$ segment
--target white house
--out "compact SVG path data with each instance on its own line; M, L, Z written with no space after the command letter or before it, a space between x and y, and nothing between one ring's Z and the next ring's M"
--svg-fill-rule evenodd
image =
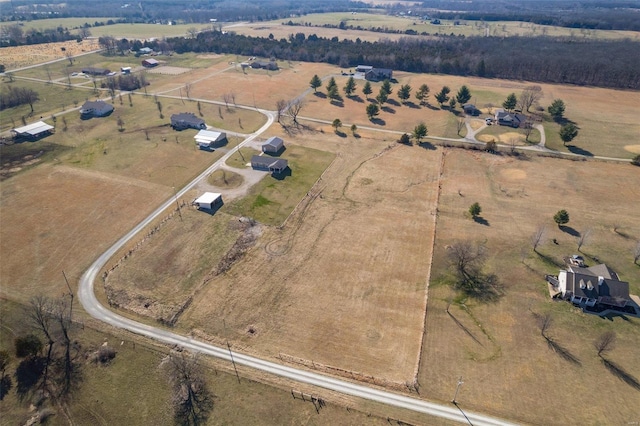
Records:
M199 209L212 210L217 207L223 204L222 199L222 195L219 193L206 192L202 195L194 200L192 204L197 206Z
M201 149L208 149L213 147L217 144L221 144L222 142L226 140L226 133L222 132L204 130L200 130L194 137L195 141Z

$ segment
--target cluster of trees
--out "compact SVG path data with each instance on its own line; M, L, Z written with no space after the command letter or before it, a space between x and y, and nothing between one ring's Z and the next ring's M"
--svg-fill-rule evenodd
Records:
M138 73L136 74L121 75L116 77L109 77L102 83L102 87L108 89L111 96L115 96L115 90L133 91L144 87L149 84L144 73Z
M71 34L68 29L62 27L45 29L30 29L25 32L17 23L13 25L9 25L5 28L3 30L6 36L0 40L0 47L38 44L47 43L59 42L71 40L80 40L79 36Z
M7 89L2 91L0 98L0 111L6 109L26 104L30 105L32 114L34 110L33 104L39 100L39 94L32 89L24 87L15 87L12 85L6 85Z
M513 37L509 38L487 37L442 37L426 40L407 37L397 41L368 42L359 40L339 40L337 36L330 39L311 35L307 37L302 33L288 39L271 39L211 31L199 33L196 38L176 38L167 40L177 53L197 52L233 53L248 56L274 57L280 59L331 63L347 69L365 62L376 67L407 71L488 77L633 89L640 89L640 43L627 40L608 41L602 40L578 40L566 38Z

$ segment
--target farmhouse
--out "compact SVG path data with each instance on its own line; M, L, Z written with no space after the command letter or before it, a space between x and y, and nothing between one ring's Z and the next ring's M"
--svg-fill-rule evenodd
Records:
M606 310L612 310L636 314L636 304L631 298L629 292L629 283L620 280L616 273L604 264L600 264L590 267L583 267L571 265L565 270L560 270L558 277L547 277L547 281L554 287L560 297L582 308L585 312L600 313Z
M267 153L274 154L278 154L284 147L284 143L282 139L275 136L268 139L265 144L262 145L262 152Z
M34 123L24 126L16 128L12 130L15 134L17 138L22 138L34 141L41 138L49 135L54 132L54 127L41 121L39 121Z
M253 169L260 170L267 170L273 173L281 173L288 168L288 161L284 159L278 158L274 158L267 156L254 155L251 160L251 165Z
M107 75L111 72L109 69L92 67L82 68L82 73L89 75Z
M171 125L173 129L178 130L183 130L188 128L201 129L206 129L206 125L204 120L196 116L192 113L180 113L171 115Z
M197 206L198 209L212 210L219 206L223 205L222 196L220 193L205 192L203 195L194 200L192 204Z
M251 67L255 69L261 69L259 68L270 70L278 70L278 66L276 62L274 61L255 61L251 63Z
M374 68L365 73L365 79L371 81L375 81L390 80L392 77L392 69Z
M194 137L195 141L201 149L208 149L212 148L217 145L222 145L223 142L226 141L226 133L222 132L211 131L205 130L200 130Z
M524 124L527 118L524 114L507 112L501 109L496 112L495 117L496 121L501 125L508 126L515 128L517 128Z
M81 117L85 118L96 117L103 117L109 115L115 109L112 105L106 102L99 100L95 101L86 101L83 105L80 110Z
M477 116L480 115L480 111L475 105L471 104L464 104L463 106L463 110L465 114L473 116Z
M143 47L138 50L138 53L143 55L146 54L151 54L153 51L153 49L148 47Z
M145 59L141 62L144 67L151 68L155 67L159 65L159 61L156 61L158 60L151 58L147 58L149 59Z

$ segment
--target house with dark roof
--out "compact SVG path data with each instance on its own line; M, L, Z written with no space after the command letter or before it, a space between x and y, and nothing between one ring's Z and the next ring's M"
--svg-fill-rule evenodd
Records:
M638 307L629 293L629 283L619 279L618 275L605 264L600 264L589 267L582 267L570 264L566 270L560 270L558 277L548 277L547 281L553 286L558 296L582 308L585 312L598 313L611 310L636 315L640 314Z
M89 75L97 75L95 76L102 75L106 75L110 73L111 72L110 70L105 68L88 67L82 69L82 73Z
M145 67L150 68L158 66L160 64L158 60L151 58L147 58L142 61L142 65Z
M477 116L480 115L480 111L475 105L471 104L464 104L463 106L463 110L465 114L473 116Z
M496 113L495 118L498 124L515 128L518 128L526 122L527 116L523 114L519 113L515 113L502 110L498 110Z
M288 167L288 163L287 159L275 158L269 156L253 155L251 161L251 165L253 169L258 170L263 170L271 172L275 174L284 172Z
M272 154L278 154L284 147L284 143L282 139L278 137L274 136L266 141L262 146L262 152Z
M255 61L251 63L251 67L255 69L278 70L278 66L276 62L274 61Z
M375 81L392 80L392 69L377 68L373 68L370 70L365 72L365 79L369 81Z
M101 117L107 116L112 113L114 109L113 105L110 104L101 100L95 101L87 101L81 106L80 113L82 118Z
M171 125L174 130L183 130L188 128L199 129L206 129L205 121L201 118L192 113L179 113L177 114L173 114L170 119L171 121Z

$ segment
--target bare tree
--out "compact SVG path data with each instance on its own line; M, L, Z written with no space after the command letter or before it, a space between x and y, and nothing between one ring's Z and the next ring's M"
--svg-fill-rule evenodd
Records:
M455 287L468 295L480 300L489 301L497 300L502 294L502 290L495 274L484 274L482 271L486 257L486 250L484 245L480 244L474 244L466 240L456 242L447 248L447 256L456 278Z
M83 39L85 39L91 36L91 32L88 27L81 27L79 30L78 35Z
M160 367L165 373L172 388L172 403L174 410L174 415L177 422L184 425L192 425L205 424L208 416L213 407L213 400L203 376L204 372L198 361L198 357L185 351L174 351L162 360Z
M51 300L44 296L37 296L31 299L27 312L27 317L32 327L41 332L42 332L47 340L48 347L42 382L43 387L47 386L49 374L49 368L53 355L53 350L55 342L54 337L52 319L53 304Z
M190 27L187 31L189 38L196 38L198 33L199 32L197 28L193 27Z
M125 123L121 116L118 116L117 119L117 123L120 132L124 131L124 127Z
M523 131L525 135L525 141L529 142L529 137L530 137L534 129L533 127L533 123L531 119L527 118L523 124Z
M230 103L232 102L232 94L230 93L225 93L223 96L223 100L224 100L227 111L230 111L229 104Z
M597 356L602 357L604 353L608 352L613 349L615 345L616 337L616 333L613 331L607 331L600 335L594 342L594 346L597 351Z
M304 101L300 99L296 99L296 100L290 102L288 111L290 116L292 117L294 123L297 125L299 124L297 120L297 118L299 114L304 106Z
M553 322L553 321L552 317L550 313L546 313L543 315L536 315L536 318L539 329L540 327L541 335L547 339L549 338L546 334Z
M541 87L536 85L526 87L518 98L517 105L520 110L529 112L531 106L538 102L542 98L543 94Z
M47 75L48 81L50 84L52 81L51 71L49 65L45 65L44 68Z
M531 241L533 251L537 253L537 248L542 244L544 240L544 236L546 231L546 227L543 225L539 225L531 236L530 239L530 243Z
M72 65L74 60L73 55L71 51L66 50L65 52L65 56L69 62L70 67Z
M53 313L54 320L58 326L62 337L62 342L64 349L63 359L61 363L61 372L59 393L63 395L67 394L71 391L74 377L77 375L77 366L74 362L71 352L74 345L70 336L72 324L72 301L62 298L55 303Z
M633 251L634 259L634 264L637 264L640 259L640 241L638 241L635 246Z
M459 117L456 123L457 134L460 135L460 133L465 126L465 120L463 117Z
M591 229L587 229L580 233L579 237L578 235L577 249L580 253L581 251L581 247L586 243L589 238L591 234Z
M281 120L282 116L286 110L287 108L287 102L281 99L276 102L277 122L281 124Z
M185 86L185 92L188 99L191 99L191 94L192 84L190 83L186 83Z

